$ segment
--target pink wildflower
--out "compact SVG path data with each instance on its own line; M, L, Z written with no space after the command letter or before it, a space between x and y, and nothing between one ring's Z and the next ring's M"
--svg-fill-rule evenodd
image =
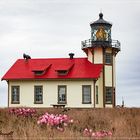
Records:
M35 109L25 108L14 108L16 109L11 109L10 108L9 113L14 114L18 116L29 117L30 116L34 116L32 115L36 113L36 110Z
M57 126L57 130L60 130L58 131L63 132L64 130L64 128L58 127Z
M85 128L83 132L84 136L86 136L91 137L100 138L108 136L112 136L112 132L111 131L107 131L103 130L101 131L93 132L92 129L89 129Z
M49 126L57 128L59 131L63 132L64 130L64 128L62 127L69 125L67 124L71 121L70 120L67 115L63 114L65 115L59 114L55 115L53 114L49 114L46 112L45 114L40 117L39 118L37 122L37 124L45 124Z
M69 125L66 123L64 123L65 128L67 126Z
M74 122L72 118L69 122L72 123Z
M94 137L96 136L96 133L94 132L92 132L91 136Z
M112 136L112 132L110 130L108 133L108 136Z
M90 136L90 133L88 129L86 127L83 132L84 136Z

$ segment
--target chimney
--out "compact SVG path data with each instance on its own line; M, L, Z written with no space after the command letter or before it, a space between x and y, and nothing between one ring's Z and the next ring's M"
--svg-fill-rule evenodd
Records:
M74 53L69 53L70 59L73 59L74 55Z

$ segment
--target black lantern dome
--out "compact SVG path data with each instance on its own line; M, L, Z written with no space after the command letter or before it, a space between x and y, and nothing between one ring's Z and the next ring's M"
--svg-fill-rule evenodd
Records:
M118 51L120 51L120 42L117 40L112 40L111 35L111 30L112 24L109 22L103 19L103 13L99 13L99 19L95 21L90 23L91 31L91 38L87 40L83 41L82 42L82 49L85 50L88 48L101 47L110 47L114 48Z
M104 20L103 17L103 13L99 13L99 19L96 21L90 23L90 25L91 27L96 25L100 25L104 24L111 27L113 25L109 22Z
M101 13L99 14L99 18L98 20L91 23L90 22L91 30L91 39L93 39L95 41L106 41L110 42L111 40L111 29L112 25L111 23L104 20L103 18L103 14Z

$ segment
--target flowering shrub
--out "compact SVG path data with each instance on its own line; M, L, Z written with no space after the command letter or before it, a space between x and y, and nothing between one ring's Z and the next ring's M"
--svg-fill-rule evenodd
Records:
M69 123L73 123L73 120L68 117L68 116L64 114L65 115L60 114L54 115L55 114L50 114L46 112L45 114L40 117L39 118L37 122L39 124L47 124L49 126L57 128L57 130L62 131L64 131L64 126L68 126Z
M85 128L83 132L84 136L96 138L100 138L108 136L112 136L112 132L110 131L104 131L106 130L94 132L93 133L92 129L89 129Z
M14 114L18 116L28 117L32 117L36 112L36 110L35 109L27 108L13 108L9 110L10 115L11 114Z

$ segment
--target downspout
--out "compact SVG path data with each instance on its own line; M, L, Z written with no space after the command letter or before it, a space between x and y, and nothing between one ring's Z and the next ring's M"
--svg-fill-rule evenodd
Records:
M112 49L112 94L113 100L112 98L113 102L113 107L117 106L116 105L115 100L116 102L115 96L116 98L115 94L115 90L114 79L114 73L115 75L114 71L115 59L114 57L116 56L113 55L114 53Z
M8 109L9 107L9 81L7 81L8 87Z
M95 91L96 93L95 89L95 85L97 80L96 78L93 82L94 88L94 95L93 93L94 97L93 96L94 100L94 109L96 107L95 104L96 106L95 101Z
M105 94L105 48L103 48L103 106L105 109L105 97L106 99Z

